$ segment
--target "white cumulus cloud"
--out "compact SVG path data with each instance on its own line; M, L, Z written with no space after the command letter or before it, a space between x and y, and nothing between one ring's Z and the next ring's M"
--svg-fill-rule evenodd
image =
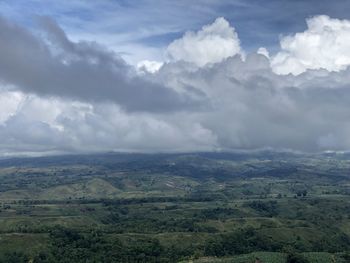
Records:
M199 66L203 66L209 63L217 63L227 58L241 53L240 41L235 30L224 18L220 17L215 20L212 24L204 26L197 32L189 31L181 38L174 41L168 46L167 51L168 56L174 61L181 60L193 63Z
M297 75L304 72L309 69L325 69L329 71L337 71L344 70L350 63L350 21L330 18L329 16L321 15L307 19L307 28L304 32L300 32L293 35L287 36L282 38L280 43L281 47L281 51L272 59L272 66L275 72L279 74L287 74L291 73Z
M164 62L153 61L147 60L143 60L139 62L138 61L136 68L137 66L137 70L141 73L152 73L152 74L156 72L162 67L163 63Z
M262 47L260 47L257 51L257 53L263 55L268 58L270 58L270 56L269 52L266 48Z

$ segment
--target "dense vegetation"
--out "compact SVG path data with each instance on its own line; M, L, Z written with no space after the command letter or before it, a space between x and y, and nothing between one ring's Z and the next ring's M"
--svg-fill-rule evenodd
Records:
M0 262L208 262L283 262L350 262L350 156L346 154L331 154L307 155L284 153L261 152L253 154L223 153L172 154L145 155L141 154L113 154L0 160Z

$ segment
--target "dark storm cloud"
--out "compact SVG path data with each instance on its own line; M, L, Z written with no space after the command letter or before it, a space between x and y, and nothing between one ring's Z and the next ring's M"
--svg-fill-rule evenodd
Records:
M170 111L195 107L196 103L191 97L185 96L155 82L146 80L137 75L132 67L128 65L114 53L107 50L95 43L84 42L74 43L69 40L61 28L52 20L48 18L41 18L40 23L46 33L46 41L19 26L0 18L0 79L15 86L25 92L33 93L43 96L58 96L93 102L110 101L118 104L123 108L129 111Z

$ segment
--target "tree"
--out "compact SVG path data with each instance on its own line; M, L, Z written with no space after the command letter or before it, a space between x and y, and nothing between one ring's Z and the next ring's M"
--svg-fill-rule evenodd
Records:
M290 253L289 255L288 253L287 259L287 263L309 263L309 261L304 257L300 254L294 253Z

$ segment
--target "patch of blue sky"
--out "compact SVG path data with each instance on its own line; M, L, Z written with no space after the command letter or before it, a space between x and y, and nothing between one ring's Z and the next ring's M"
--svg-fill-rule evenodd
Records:
M28 27L35 27L35 19L32 18L38 15L46 15L54 18L70 37L77 39L99 39L102 43L106 40L105 44L114 43L115 47L119 44L123 46L122 52L134 52L130 50L126 50L128 43L133 49L136 45L140 48L158 48L163 49L175 39L179 37L187 30L197 30L206 24L212 23L219 16L225 17L237 31L243 48L248 52L253 51L262 46L266 47L272 52L278 49L280 36L302 31L306 28L305 19L313 15L324 14L337 18L350 18L350 0L337 0L337 4L328 0L220 0L180 0L176 1L168 0L101 0L97 1L79 0L50 0L46 1L32 0L14 0L8 1L0 0L0 14Z

